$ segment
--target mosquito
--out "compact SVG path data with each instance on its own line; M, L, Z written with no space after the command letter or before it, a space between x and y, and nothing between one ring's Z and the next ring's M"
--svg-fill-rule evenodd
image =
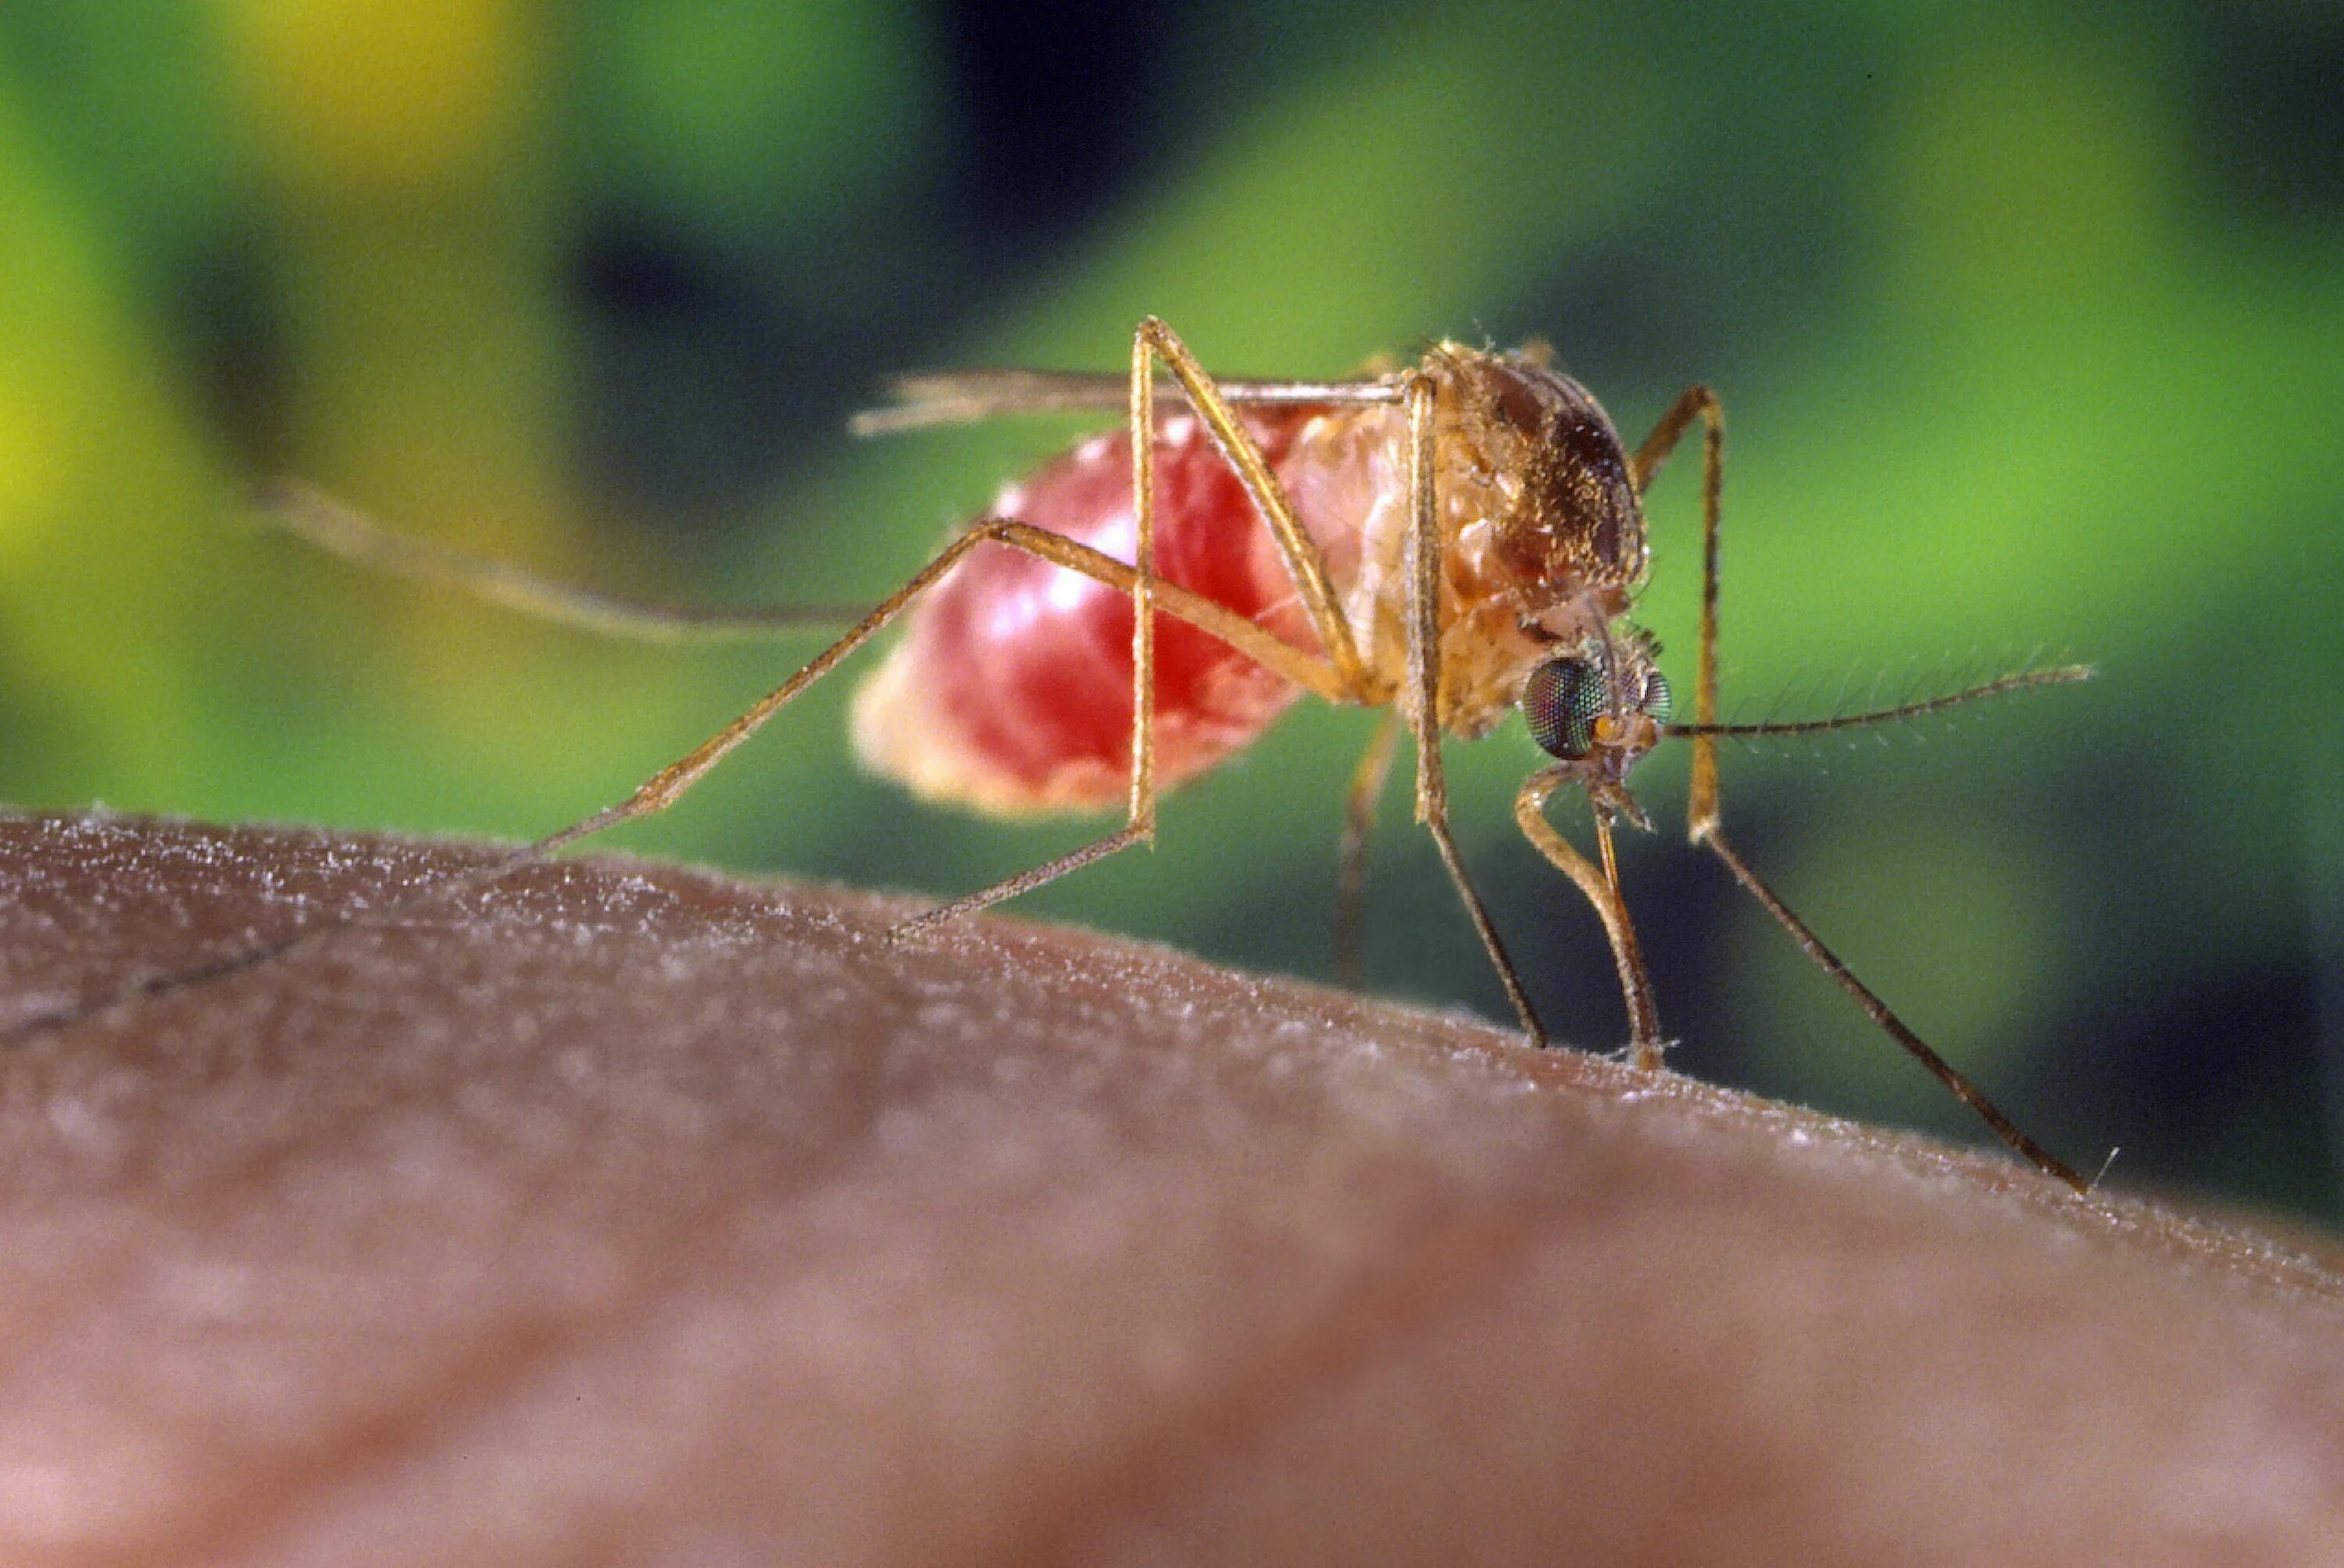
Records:
M1717 744L1723 737L1814 733L1899 721L2010 691L2087 679L2084 666L2030 670L1925 702L1796 723L1721 723L1716 666L1723 415L1707 386L1687 389L1632 451L1598 400L1535 344L1508 353L1437 342L1412 366L1379 366L1346 380L1215 379L1166 323L1149 317L1134 330L1128 374L977 369L899 378L893 405L855 418L865 436L1030 413L1122 410L1126 431L1084 440L1015 484L910 579L860 618L802 607L695 608L611 597L389 531L310 491L281 489L267 505L276 522L334 553L392 572L446 582L546 618L655 640L773 634L853 622L800 671L621 802L421 895L442 897L672 805L793 699L900 617L904 633L854 697L851 733L862 760L926 798L1008 817L1124 808L1125 824L1077 849L904 921L892 935L908 941L1156 837L1157 797L1247 746L1304 693L1383 714L1350 780L1339 847L1338 963L1354 970L1366 843L1402 730L1415 745L1415 806L1531 1044L1548 1037L1452 835L1440 741L1485 736L1517 711L1551 762L1522 784L1513 806L1520 831L1584 895L1609 938L1638 1067L1657 1070L1666 1044L1614 857L1613 824L1652 826L1627 786L1633 765L1664 739L1692 744L1687 829L1822 969L2016 1154L2082 1193L2090 1184L2023 1130L1900 1019L1753 872L1722 831ZM1692 723L1677 723L1654 639L1631 619L1651 565L1642 496L1695 423L1702 433L1703 579ZM1596 855L1591 859L1549 821L1550 797L1572 788L1589 800ZM314 932L207 969L240 967L315 937Z

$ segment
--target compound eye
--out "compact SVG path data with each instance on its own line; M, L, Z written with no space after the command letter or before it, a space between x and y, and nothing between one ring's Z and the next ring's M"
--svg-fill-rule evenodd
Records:
M1574 761L1585 757L1591 748L1594 721L1609 710L1602 677L1591 661L1566 654L1536 666L1526 680L1521 703L1532 738L1546 752L1561 760Z
M1672 695L1668 683L1658 670L1648 672L1644 699L1641 705L1642 711L1655 724L1666 726L1672 711Z

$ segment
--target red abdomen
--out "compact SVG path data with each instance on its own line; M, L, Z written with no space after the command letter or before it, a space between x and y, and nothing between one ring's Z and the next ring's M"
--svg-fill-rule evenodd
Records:
M853 734L863 760L924 795L1003 814L1117 807L1127 798L1131 758L1133 609L1127 594L1005 545L979 546L908 612L905 634L856 695ZM1248 617L1295 646L1316 653L1320 646L1274 541L1237 479L1193 417L1162 420L1157 448L1156 564L1160 576ZM1163 786L1194 777L1260 733L1298 694L1298 688L1196 628L1158 612L1156 634L1157 770ZM1084 442L1000 495L993 511L1089 545L1126 563L1134 560L1136 534L1128 438L1119 432ZM1249 424L1274 469L1281 462L1301 414Z

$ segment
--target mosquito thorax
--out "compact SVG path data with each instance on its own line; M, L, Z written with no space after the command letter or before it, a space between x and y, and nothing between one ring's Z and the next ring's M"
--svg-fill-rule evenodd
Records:
M1422 367L1435 385L1444 575L1441 721L1454 734L1483 734L1516 708L1533 666L1605 635L1628 613L1647 566L1645 530L1630 460L1607 414L1587 389L1549 366L1536 348L1502 355L1448 342L1430 352Z
M1588 389L1544 363L1541 351L1496 355L1447 348L1437 357L1453 390L1456 410L1451 436L1475 448L1490 472L1502 477L1507 503L1493 521L1495 559L1513 580L1524 611L1536 614L1547 602L1591 594L1615 615L1648 571L1648 548L1642 510L1628 456L1610 416Z

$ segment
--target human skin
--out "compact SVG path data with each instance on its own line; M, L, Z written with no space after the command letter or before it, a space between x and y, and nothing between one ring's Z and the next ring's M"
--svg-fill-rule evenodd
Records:
M882 941L904 901L600 857L539 866L244 970L53 1027L36 1019L482 864L490 847L83 815L1 816L0 1150L0 1559L12 1563L776 1562L2299 1563L2344 1560L2344 1284L2311 1249L2113 1195L2082 1199L2027 1168L1569 1051L1536 1052L1481 1024L1217 969L1152 946L1003 919L971 920L915 948Z

